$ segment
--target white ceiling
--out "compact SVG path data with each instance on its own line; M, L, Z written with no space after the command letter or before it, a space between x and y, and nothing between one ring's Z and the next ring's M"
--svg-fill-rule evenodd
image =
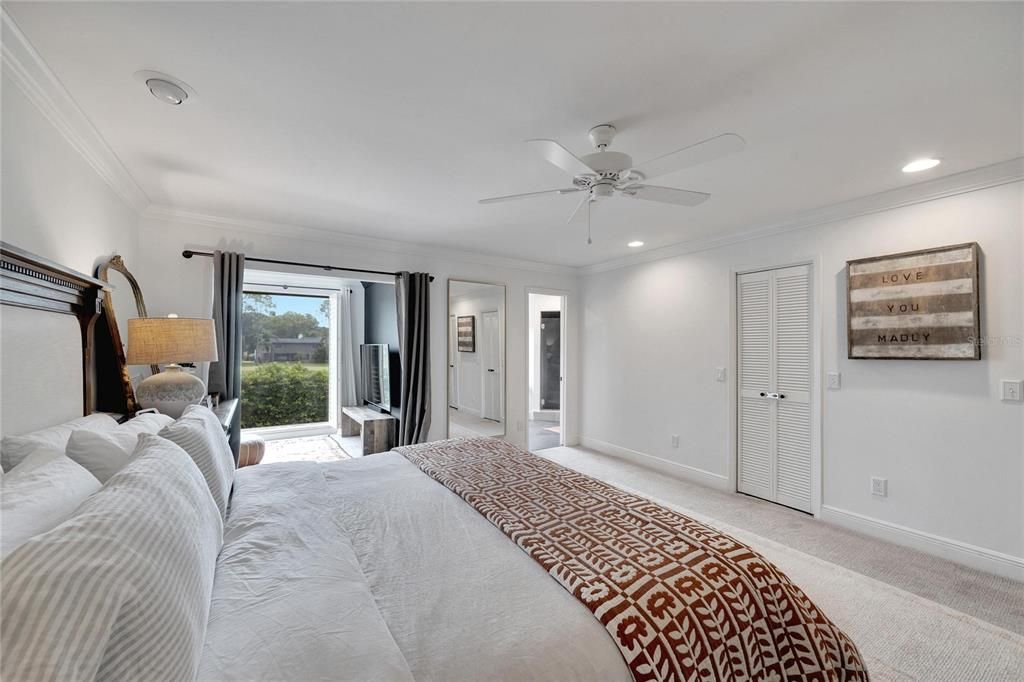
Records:
M4 3L19 25L154 203L224 216L295 224L569 265L590 265L627 254L626 241L642 239L646 249L748 230L812 208L1009 159L1024 154L1022 130L1024 3L568 4L250 4L140 3ZM613 146L640 161L723 132L737 132L749 142L744 153L661 178L659 184L711 192L712 200L694 209L621 199L600 203L594 211L594 245L586 246L582 227L564 225L578 198L566 195L484 207L475 202L483 197L567 186L567 178L521 143L529 137L554 137L579 155L590 151L586 130L609 121L621 130ZM198 94L184 107L158 103L131 74L142 68L166 72L188 83ZM910 177L899 172L905 161L928 154L945 159L940 168Z

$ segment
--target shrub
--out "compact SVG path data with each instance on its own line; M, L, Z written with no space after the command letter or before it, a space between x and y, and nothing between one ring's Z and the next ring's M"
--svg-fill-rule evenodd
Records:
M249 368L242 374L241 389L241 428L247 428L323 422L328 420L328 372L326 368L309 368L297 363L269 363Z

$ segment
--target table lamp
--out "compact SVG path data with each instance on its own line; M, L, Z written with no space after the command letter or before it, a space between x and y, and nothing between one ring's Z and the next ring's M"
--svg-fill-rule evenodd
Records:
M128 320L127 365L166 364L163 371L148 377L140 383L136 391L136 398L143 409L154 408L163 414L178 418L188 405L200 403L206 395L206 387L200 378L186 371L177 363L213 361L219 360L213 319L178 318L175 314L164 318L134 318Z

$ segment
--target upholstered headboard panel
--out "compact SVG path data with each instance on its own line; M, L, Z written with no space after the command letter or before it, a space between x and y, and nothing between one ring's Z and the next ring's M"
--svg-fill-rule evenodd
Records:
M0 241L0 352L0 433L8 435L21 433L63 422L93 411L94 397L92 342L94 325L105 290L103 282Z

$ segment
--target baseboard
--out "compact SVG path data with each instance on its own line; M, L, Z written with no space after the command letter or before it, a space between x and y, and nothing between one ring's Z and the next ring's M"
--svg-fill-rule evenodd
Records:
M727 477L698 468L668 460L648 454L585 436L581 436L578 441L583 446L605 454L617 457L671 476L681 478L724 491L730 491Z
M1016 580L1024 580L1024 559L907 527L846 510L823 505L818 516L820 520L828 522L900 545L905 546L980 570Z

